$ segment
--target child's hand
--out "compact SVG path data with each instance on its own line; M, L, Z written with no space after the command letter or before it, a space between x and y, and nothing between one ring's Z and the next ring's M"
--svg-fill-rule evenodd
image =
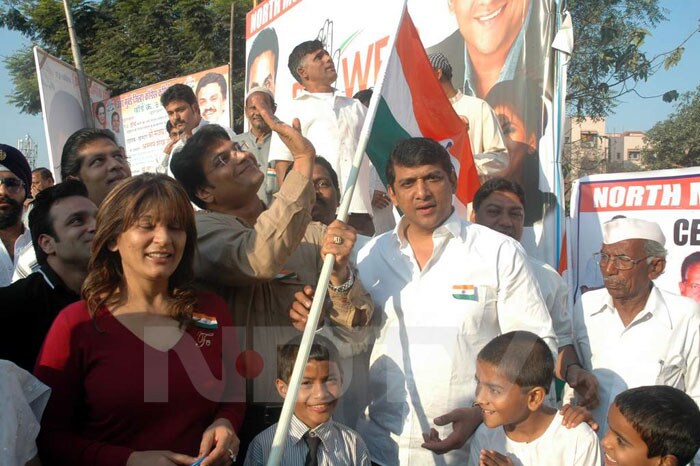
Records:
M583 422L588 423L591 428L597 433L599 426L594 420L591 412L587 409L581 406L575 406L567 404L561 408L560 412L563 417L562 425L569 429L577 426Z
M481 450L480 455L480 461L479 466L513 466L512 460L508 457L497 452L493 450Z

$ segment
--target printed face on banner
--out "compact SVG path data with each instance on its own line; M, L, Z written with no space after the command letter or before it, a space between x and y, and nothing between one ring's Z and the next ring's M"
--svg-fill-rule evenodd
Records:
M218 83L210 83L199 89L197 96L200 110L203 118L209 122L215 123L220 122L224 113L226 106L226 100L223 95L220 87Z
M679 290L681 295L688 297L700 303L700 256L697 252L692 255L696 260L688 266L685 276L679 284Z
M276 58L272 50L266 50L256 57L252 63L249 72L248 83L249 81L248 89L251 89L255 87L267 87L274 95L275 91L275 83L276 71L275 66Z
M510 49L521 29L525 21L529 6L530 0L507 0L500 2L486 2L475 0L448 0L449 8L455 15L459 28L471 55L480 55L491 56L503 63Z

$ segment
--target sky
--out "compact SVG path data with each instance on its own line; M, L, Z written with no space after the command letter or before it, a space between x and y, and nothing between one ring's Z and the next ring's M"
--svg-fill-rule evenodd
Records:
M7 95L12 93L12 83L5 68L4 63L0 62L0 67L6 79L0 81L0 142L16 145L18 139L28 134L38 145L38 153L37 166L48 166L45 135L41 115L31 116L20 113L16 107L7 104ZM662 0L661 4L667 11L668 21L662 23L652 31L652 36L647 38L644 49L651 55L670 50L684 40L690 32L698 27L700 20L700 0ZM667 71L662 68L646 82L638 83L636 90L643 96L653 96L674 89L681 93L694 90L700 83L700 34L695 34L691 40L685 45L686 49L682 60L677 66ZM613 114L607 117L606 132L620 132L630 130L648 130L657 122L666 118L674 109L673 105L662 101L660 97L653 99L645 99L633 94L627 94ZM17 33L0 28L0 59L10 55L21 48L30 47L29 42Z

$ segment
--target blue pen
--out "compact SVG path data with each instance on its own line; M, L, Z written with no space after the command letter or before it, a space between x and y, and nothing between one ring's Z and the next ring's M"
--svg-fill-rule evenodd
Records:
M201 457L194 463L190 466L200 466L202 462L203 462L206 457Z

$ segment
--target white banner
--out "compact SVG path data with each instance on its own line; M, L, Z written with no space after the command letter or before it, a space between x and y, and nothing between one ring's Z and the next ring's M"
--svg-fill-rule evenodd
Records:
M62 149L65 142L72 133L86 126L84 116L78 80L78 74L74 67L47 53L39 47L34 47L34 53L48 152L49 165L56 181L60 182L60 161ZM106 85L85 75L91 101L101 101L108 98L110 94Z
M569 257L569 269L572 273L571 282L579 296L582 287L602 287L602 278L599 267L595 264L592 255L600 250L602 239L601 224L619 215L657 222L665 235L668 254L665 272L655 282L660 288L678 294L688 288L687 295L694 284L700 286L693 278L684 287L683 282L689 276L681 277L681 266L688 256L700 251L700 167L691 168L618 174L595 175L577 180L572 187L570 228L568 234L570 248ZM699 256L695 262L700 262ZM700 275L700 265L697 271Z

